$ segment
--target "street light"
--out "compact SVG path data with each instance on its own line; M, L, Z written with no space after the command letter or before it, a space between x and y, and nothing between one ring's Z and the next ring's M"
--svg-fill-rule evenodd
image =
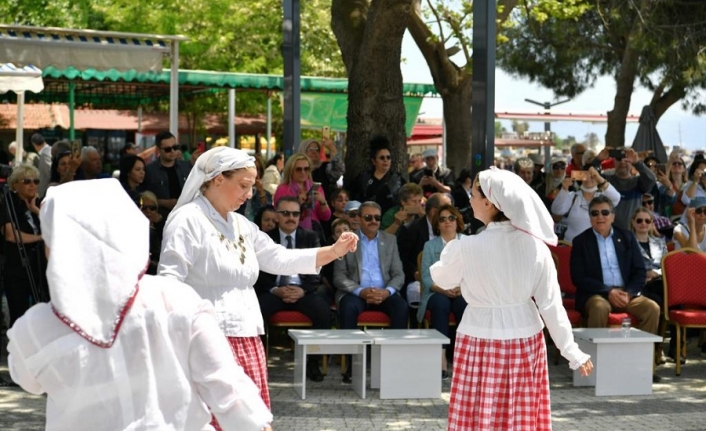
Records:
M550 111L552 107L565 103L570 101L572 99L567 99L553 103L549 102L544 102L544 103L525 98L524 100L529 103L535 104L544 108L544 115L550 115ZM549 167L551 160L551 146L545 146L545 172L548 172ZM544 126L544 131L547 132L548 137L551 138L551 124L549 121L545 121Z

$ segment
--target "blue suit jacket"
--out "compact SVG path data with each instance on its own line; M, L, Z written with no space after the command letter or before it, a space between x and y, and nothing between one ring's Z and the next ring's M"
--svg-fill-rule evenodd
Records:
M607 299L610 288L603 283L602 269L597 240L593 229L589 228L573 239L570 263L571 278L577 289L576 296L576 310L583 313L585 304L589 297L598 294ZM644 286L646 278L646 271L639 244L632 232L613 226L613 240L625 290L634 296L639 294Z

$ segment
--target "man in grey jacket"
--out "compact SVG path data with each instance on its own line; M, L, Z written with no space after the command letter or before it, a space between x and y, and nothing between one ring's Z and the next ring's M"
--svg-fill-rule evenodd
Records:
M633 149L629 148L623 150L620 156L614 157L616 165L615 174L605 176L606 180L612 184L621 195L620 202L615 208L615 218L614 225L624 229L630 229L630 221L634 213L642 204L642 197L644 193L649 193L657 180L651 170L646 166ZM597 158L602 161L609 157L609 149L607 148L600 152ZM637 171L637 175L633 175L633 168Z

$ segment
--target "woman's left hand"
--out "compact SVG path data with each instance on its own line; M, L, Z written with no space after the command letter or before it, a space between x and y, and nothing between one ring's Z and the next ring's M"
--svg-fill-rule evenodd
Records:
M588 359L584 364L579 367L579 372L580 370L581 375L585 377L591 374L593 370L593 365L590 359Z
M37 206L37 202L36 197L32 197L32 198L26 200L25 202L28 209L33 213L38 215L39 213L39 207Z
M349 252L355 252L357 248L358 237L355 233L351 232L343 232L339 238L333 246L334 251L338 257L342 257Z

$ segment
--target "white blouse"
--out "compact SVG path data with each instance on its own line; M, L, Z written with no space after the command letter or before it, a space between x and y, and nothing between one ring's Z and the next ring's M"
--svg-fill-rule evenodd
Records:
M109 348L97 347L77 334L57 318L48 303L34 305L8 332L8 363L12 379L28 392L35 394L47 393L46 430L75 431L108 429L115 430L211 430L209 406L224 430L259 430L272 421L272 415L260 397L258 388L236 363L228 344L218 329L211 304L203 300L188 286L162 277L144 276L134 303L126 316L113 346Z
M539 240L512 227L509 222L489 223L484 232L452 241L444 248L439 261L430 268L432 279L440 287L450 289L460 285L463 297L468 304L457 330L463 334L477 338L502 340L526 338L536 335L546 324L553 340L573 369L577 368L590 357L580 351L573 338L572 329L562 302L555 266L548 247Z
M273 274L316 274L320 270L316 266L316 249L303 249L289 250L273 241L254 224L241 215L233 212L229 213L227 221L222 218L206 198L199 196L194 201L179 208L172 214L164 230L159 266L159 275L172 277L193 287L200 296L214 304L217 319L222 332L229 337L252 337L264 334L263 320L254 288L260 270ZM242 251L238 244L241 233L244 240L244 263L240 263ZM221 240L222 233L228 240Z
M563 239L571 243L574 238L580 234L591 226L589 211L589 202L585 199L582 191L568 191L561 188L553 202L551 208L552 214L560 216L567 214L562 221L568 225ZM615 207L619 204L621 196L612 184L607 183L604 192L594 192L594 197L604 195L610 199Z

